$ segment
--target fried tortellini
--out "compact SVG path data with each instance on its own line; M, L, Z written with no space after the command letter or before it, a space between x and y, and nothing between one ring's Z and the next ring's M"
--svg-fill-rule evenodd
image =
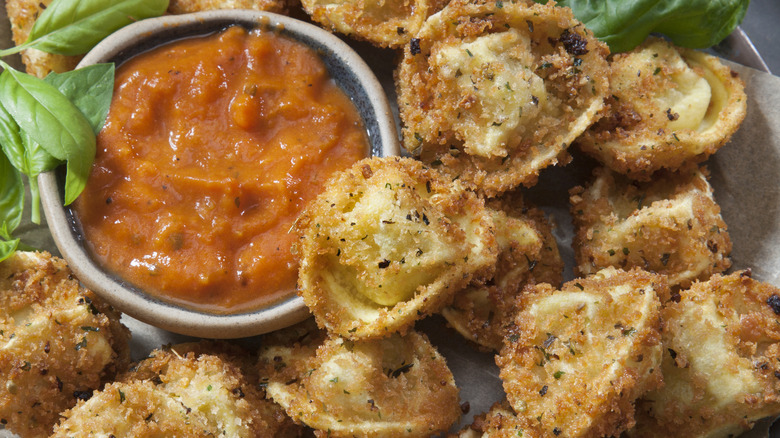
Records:
M447 430L461 415L457 388L452 375L443 358L430 343L426 336L410 330L406 335L395 334L383 339L351 341L340 337L326 337L322 332L304 335L299 342L278 344L273 341L266 342L260 353L259 366L261 375L268 376L267 393L276 402L282 405L292 418L314 429L317 436L340 437L425 437Z
M172 436L181 437L225 436L233 437L295 436L300 429L287 417L279 406L265 399L258 387L258 377L252 368L253 364L248 354L225 344L202 342L195 344L185 344L156 350L117 381L94 393L91 398L63 414L65 418L55 429L53 437L92 436L125 436L139 438Z
M544 436L588 437L616 436L633 425L634 402L641 394L661 383L660 367L662 354L659 331L661 327L659 296L667 296L668 288L663 277L637 269L627 272L608 267L589 278L571 280L559 291L546 284L537 285L519 296L519 312L505 339L504 347L496 360L509 402L517 415L530 419Z
M119 322L120 314L92 292L81 286L64 261L49 254L18 251L0 264L0 424L25 438L49 436L61 412L73 406L126 368L129 363L129 330Z
M168 14L184 14L209 10L228 9L248 9L273 12L278 13L285 13L292 2L287 0L169 0Z
M573 243L576 260L575 270L581 275L587 275L607 266L614 266L625 269L637 267L666 275L671 286L687 287L696 279L705 280L715 273L724 271L732 264L728 257L732 245L718 206L714 200L711 186L708 182L706 170L694 166L675 172L664 172L651 182L645 183L633 182L622 176L603 168L594 170L595 179L587 188L577 187L570 191L571 210L576 232Z
M726 143L738 128L746 114L746 97L743 84L739 77L715 57L694 50L678 48L663 40L652 37L631 52L616 55L611 64L610 89L607 115L577 139L578 146L610 168L634 179L649 180L653 172L663 168L675 170L687 163L702 162Z
M384 337L396 331L403 331L423 315L436 312L451 301L453 294L464 286L476 275L489 275L497 256L497 246L493 235L491 218L485 210L483 201L454 181L412 159L391 157L365 159L331 179L324 190L299 217L295 227L300 236L296 249L300 262L298 291L322 328L350 339Z
M475 416L472 424L462 430L457 434L457 438L540 438L544 435L533 425L533 421L524 417L516 415L507 401L505 401L495 403L488 412Z
M396 72L400 116L403 127L403 145L407 151L490 196L494 196L520 185L533 185L541 169L565 157L568 145L594 121L601 108L608 85L606 56L609 50L575 19L568 8L522 2L509 2L453 0L440 12L430 17L416 36L404 49L404 57Z
M557 287L562 281L563 264L549 223L540 209L523 207L518 195L488 202L488 212L492 215L499 252L495 275L490 280L477 282L456 293L453 304L443 309L442 314L451 326L469 340L489 350L499 351L503 344L505 325L515 312L515 298L527 284L540 283L549 283Z
M408 43L420 29L427 18L439 10L446 4L445 0L301 0L301 4L312 19L327 28L371 43L380 47L399 48Z
M724 276L716 274L708 282L697 282L688 290L682 292L678 302L667 302L662 314L665 325L662 336L665 352L662 367L665 385L661 388L646 394L637 406L637 426L629 435L633 437L661 437L676 436L722 438L737 436L751 427L757 419L780 415L780 299L780 289L752 279L748 270Z

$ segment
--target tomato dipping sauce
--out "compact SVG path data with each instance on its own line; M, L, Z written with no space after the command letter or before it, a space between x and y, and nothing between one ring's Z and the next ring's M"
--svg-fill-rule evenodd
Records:
M346 168L369 153L368 138L361 119L350 99L337 87L314 50L266 29L249 31L235 25L216 35L179 40L132 58L118 68L113 99L105 126L99 135L96 160L86 188L74 205L88 245L99 263L123 279L164 300L209 313L237 313L253 310L289 296L296 288L297 266L289 250L295 237L287 232L300 212L319 192L331 173Z

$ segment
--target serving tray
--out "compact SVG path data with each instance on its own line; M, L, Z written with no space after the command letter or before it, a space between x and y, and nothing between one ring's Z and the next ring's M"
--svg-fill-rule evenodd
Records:
M774 103L780 101L780 78L768 74L769 69L745 33L739 28L711 52L736 63L733 67L744 79L749 100L747 118L733 140L706 163L710 170L716 199L720 204L734 244L732 255L735 269L752 268L755 278L780 286L780 168L780 111ZM474 415L485 411L504 396L492 354L482 353L471 347L446 326L442 318L434 316L418 323L417 328L426 333L446 358L461 390L461 402L468 402L470 409L454 430L470 423ZM526 191L526 199L542 208L550 215L556 226L554 233L558 241L562 256L566 262L565 281L572 278L573 252L570 247L573 232L568 211L568 189L587 180L593 164L586 158L576 154L574 162L565 168L553 168L544 170L536 187ZM165 331L124 316L123 321L132 331L131 352L133 359L144 358L150 350L164 344L188 341L194 339ZM396 52L389 50L377 49L365 43L350 42L376 72L392 102L396 100L392 76ZM15 233L27 243L57 254L57 250L45 225L37 226L25 221ZM11 46L10 29L4 8L0 8L0 48ZM771 421L765 420L743 437L780 437L780 430L770 432ZM257 337L238 340L245 345L255 349L260 343ZM17 56L9 61L14 67L23 68ZM0 438L14 437L9 432L0 430Z

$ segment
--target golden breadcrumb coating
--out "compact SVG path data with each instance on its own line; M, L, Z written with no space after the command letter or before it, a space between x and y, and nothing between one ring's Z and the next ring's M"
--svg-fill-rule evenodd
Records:
M156 350L120 378L64 414L65 419L55 429L54 437L90 437L125 436L137 438L158 437L183 437L225 436L232 437L295 436L299 429L286 417L280 407L264 399L264 393L259 389L256 371L251 366L253 361L248 354L224 344L205 342L195 344L186 344Z
M395 74L405 149L453 177L457 177L491 197L523 184L527 186L535 184L539 171L565 157L568 145L593 122L602 106L608 85L607 48L576 20L568 8L522 2L453 0L440 12L430 17L416 36L404 49L404 57Z
M50 434L61 412L75 405L80 399L85 398L129 364L129 330L119 323L120 314L92 292L80 286L63 260L46 253L17 252L0 264L0 423L22 437L44 437Z
M313 333L301 342L272 345L266 342L260 352L259 366L261 375L270 376L267 386L267 394L282 406L293 419L315 429L315 435L322 437L426 437L447 430L461 415L457 388L452 375L443 358L430 343L425 335L410 330L406 335L395 334L383 339L350 341L339 337L331 337L322 342L322 334Z
M667 275L670 286L688 287L695 279L705 280L713 274L725 271L732 264L728 257L732 246L725 224L720 214L720 208L714 200L706 169L693 166L674 172L659 173L656 179L648 183L637 183L603 168L594 170L595 179L587 188L577 187L570 191L571 210L576 233L573 243L576 260L576 272L580 275L587 275L607 266L613 266L625 269L636 267Z
M722 64L716 57L694 50L676 47L660 38L651 37L631 52L615 55L611 64L610 89L605 116L575 141L580 148L612 169L634 179L649 180L654 172L662 168L675 170L687 163L702 162L727 142L745 117L747 100L743 83L736 73Z
M395 331L403 331L423 316L440 310L475 274L488 275L496 260L497 248L492 229L492 222L481 200L473 193L419 162L410 158L391 157L362 159L346 171L337 173L326 185L324 190L300 215L293 230L301 236L295 250L300 260L298 291L322 328L350 339L384 337Z
M197 12L209 10L228 9L247 9L280 13L286 13L290 5L287 0L170 0L168 9L168 13L173 14L181 14Z
M493 405L488 412L475 416L473 420L472 424L463 429L453 437L462 438L540 438L544 436L536 427L533 420L515 414L511 406L508 401L504 400Z
M179 14L220 9L250 9L280 13L286 12L289 6L287 0L171 0L168 9L169 14ZM14 43L19 46L26 41L37 18L52 0L6 0L6 6L7 14L9 18ZM41 78L45 77L51 72L61 73L75 68L83 56L67 56L47 53L36 49L29 49L22 52L22 60L28 73Z
M505 334L505 325L510 322L515 312L516 297L527 284L549 283L556 287L561 284L563 272L563 264L556 241L552 234L552 227L540 209L524 207L518 194L488 201L488 211L493 219L499 252L495 275L491 279L474 283L456 293L452 304L441 311L451 326L466 338L482 347L498 352L502 347Z
M665 352L662 367L665 386L645 395L637 406L637 427L629 434L633 437L666 437L675 436L721 438L737 436L753 426L753 422L764 417L780 415L780 300L780 288L750 278L749 270L724 276L716 274L708 282L697 282L688 290L681 292L679 302L667 302L662 313L665 325L662 335Z
M410 41L418 32L427 18L445 6L447 0L354 0L350 1L336 0L301 0L302 6L314 21L335 32L339 32L355 38L367 41L379 47L399 48Z
M576 437L594 437L615 436L634 425L634 402L640 395L661 383L660 302L657 296L668 294L665 277L636 269L628 272L608 268L588 278L569 281L559 291L546 284L537 285L519 296L519 309L514 326L510 328L500 355L496 359L507 397L515 412L533 422L547 436Z

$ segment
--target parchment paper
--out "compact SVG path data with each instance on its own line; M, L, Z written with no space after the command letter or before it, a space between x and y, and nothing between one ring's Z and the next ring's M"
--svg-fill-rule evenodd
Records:
M747 116L742 126L730 142L706 163L710 170L716 199L722 207L722 213L733 242L732 258L735 269L753 268L754 278L780 286L780 104L780 78L738 65L733 65L745 82L749 101ZM493 355L479 352L473 348L455 332L445 326L443 318L435 316L419 322L417 328L426 333L446 358L461 390L461 401L469 403L470 409L453 431L470 423L473 416L486 410L495 402L504 397ZM566 263L565 280L572 279L573 252L571 248L572 227L568 211L568 189L587 180L594 162L574 152L574 161L566 168L551 168L543 171L538 185L526 192L526 199L544 209L552 218L557 227L554 232ZM193 339L155 328L125 315L122 320L132 331L131 351L134 359L144 358L149 351L163 344L181 342ZM395 52L376 49L366 44L351 43L375 70L393 101L395 96L392 81L392 69ZM37 226L25 221L16 234L28 243L58 254L45 225ZM4 8L0 8L0 47L10 47L10 31ZM780 437L780 431L769 434L770 421L764 421L744 437ZM259 338L237 340L246 346L256 348L259 344ZM10 433L0 430L0 438L13 437Z

